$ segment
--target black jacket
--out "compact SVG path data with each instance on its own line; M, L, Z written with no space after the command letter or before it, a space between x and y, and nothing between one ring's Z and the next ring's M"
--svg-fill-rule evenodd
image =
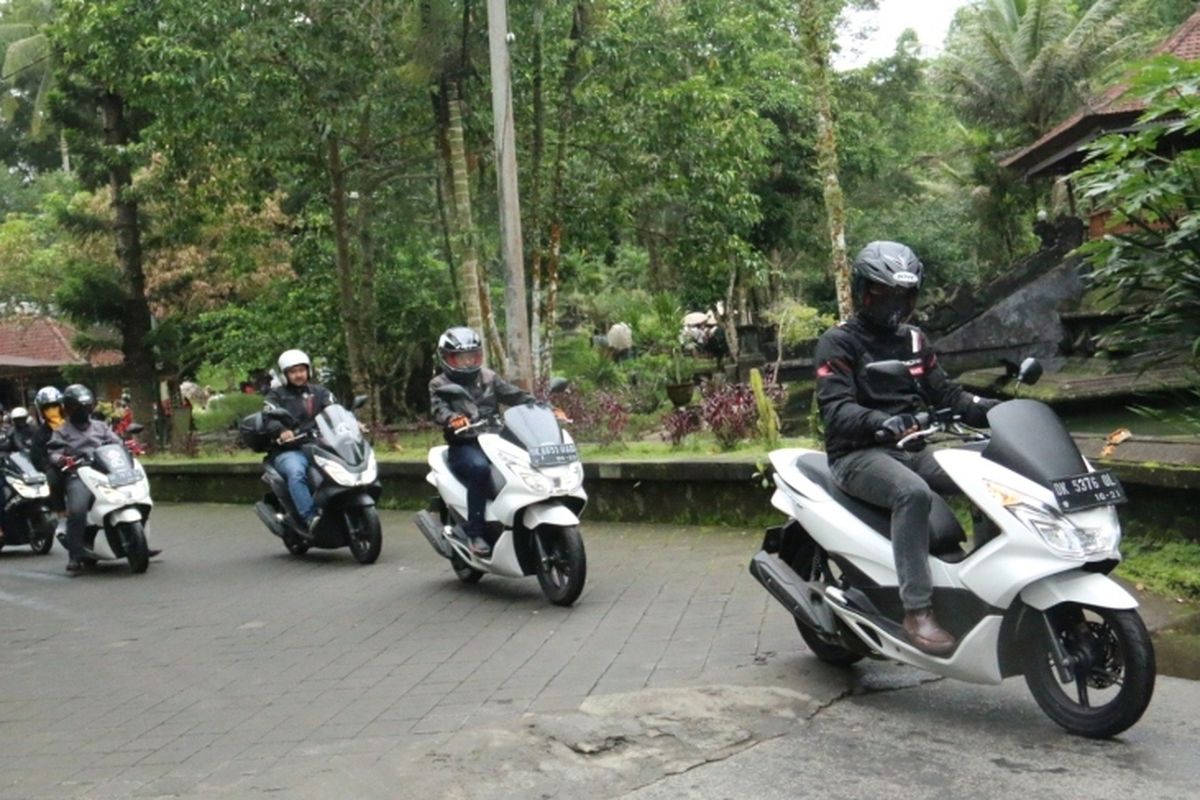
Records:
M278 438L286 429L301 432L311 427L314 419L325 408L338 402L330 391L321 385L308 383L300 387L288 383L270 390L264 400L264 411L283 409L289 413L294 423L290 425L278 419L264 415L266 432L269 438L271 454L301 447L302 442L294 441L283 444L277 443Z
M467 416L472 422L499 413L499 404L514 406L534 401L534 397L517 386L508 382L489 369L482 368L474 383L468 385L458 384L468 391L472 399L458 398L448 401L440 396L436 389L456 383L443 374L436 375L429 384L432 416L435 422L444 428L445 440L452 445L475 439L475 430L457 436L447 428L450 418L459 415Z
M878 445L874 437L884 421L894 415L949 408L962 415L967 425L986 426L986 412L998 402L981 398L966 391L946 374L922 331L914 326L902 325L893 333L883 333L856 318L828 330L819 339L816 350L816 394L825 428L825 445L830 462L852 451ZM905 361L915 382L890 380L865 370L869 363L893 359Z
M20 428L15 425L9 425L0 431L0 452L25 452L32 453L35 437L37 433L37 427L27 425L25 428Z

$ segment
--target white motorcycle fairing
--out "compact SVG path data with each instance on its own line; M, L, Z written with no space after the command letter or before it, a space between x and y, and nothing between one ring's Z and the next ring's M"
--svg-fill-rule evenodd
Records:
M1136 608L1138 602L1106 575L1081 571L1088 562L1118 558L1119 527L1112 507L1102 507L1068 515L1076 526L1098 531L1097 542L1111 538L1112 545L1090 554L1073 557L1050 550L1041 538L1007 508L1020 496L1054 506L1051 491L969 449L945 449L934 452L935 458L966 495L1000 527L999 536L957 562L929 556L931 575L934 588L966 590L994 608L965 635L949 658L927 655L909 644L900 625L881 624L852 606L838 587L826 587L825 598L835 614L860 638L884 656L967 682L993 684L1002 681L1000 638L1005 613L1018 597L1038 611L1066 601L1102 608ZM771 452L776 486L771 505L796 520L827 553L845 558L881 587L898 586L891 543L853 514L796 467L801 456L820 452L796 448ZM1010 497L997 487L1010 489Z
M108 475L89 466L81 465L77 468L78 477L93 494L93 502L87 513L86 526L89 530L98 529L90 549L101 560L114 560L120 557L115 554L109 543L107 534L119 524L127 522L137 522L145 524L153 504L150 494L149 482L144 469L135 458L131 458L136 479L133 483L118 487L112 487Z

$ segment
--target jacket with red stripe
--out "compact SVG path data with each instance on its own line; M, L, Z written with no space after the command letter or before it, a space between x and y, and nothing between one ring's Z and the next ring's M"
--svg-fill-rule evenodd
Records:
M966 391L945 373L923 332L915 326L901 325L895 331L883 332L857 318L827 330L819 339L815 355L817 400L824 424L826 450L830 462L852 451L877 445L875 434L889 417L894 415L949 408L962 415L967 425L986 426L986 411L998 402L981 398ZM905 362L914 381L901 380L866 371L869 363L897 359Z
M279 435L289 429L299 433L312 427L315 416L328 406L338 402L330 391L321 385L310 383L297 387L289 382L271 389L264 398L264 410L268 411L277 408L285 409L292 418L291 424L273 417L267 417L266 432L271 443L271 454L290 449L298 449L304 442L296 441L281 444L277 442Z

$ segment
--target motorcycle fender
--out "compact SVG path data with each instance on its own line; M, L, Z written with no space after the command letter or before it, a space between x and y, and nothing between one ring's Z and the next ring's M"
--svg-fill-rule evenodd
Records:
M1137 600L1118 584L1106 576L1096 573L1087 573L1075 570L1045 577L1023 588L1020 593L1021 599L1028 605L1041 611L1065 602L1071 602L1083 605L1114 609L1132 609L1138 606Z
M108 517L107 522L112 525L128 522L142 522L142 516L136 507L125 507L114 512Z
M524 526L531 531L541 525L549 525L559 527L567 527L579 525L580 520L571 510L564 506L556 503L540 503L527 507L524 512L523 519Z

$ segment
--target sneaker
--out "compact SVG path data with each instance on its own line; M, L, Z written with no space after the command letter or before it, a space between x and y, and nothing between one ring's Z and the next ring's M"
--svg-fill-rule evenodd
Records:
M82 561L71 559L66 566L66 571L70 577L74 577L81 573L83 569L83 565Z
M491 546L485 539L479 536L470 537L470 548L472 553L476 556L482 558L487 558L491 553Z

